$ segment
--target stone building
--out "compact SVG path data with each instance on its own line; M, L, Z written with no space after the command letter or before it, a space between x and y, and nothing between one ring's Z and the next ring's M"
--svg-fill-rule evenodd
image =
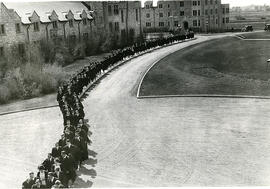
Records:
M121 41L133 38L135 39L142 35L142 29L141 24L142 20L141 15L141 1L105 1L101 2L95 1L89 1L91 2L86 2L89 6L94 12L95 21L99 29L105 29L108 33L112 33L116 35Z
M208 31L221 31L227 28L229 21L229 4L221 4L221 0L181 0L169 1L161 0L157 2L157 6L153 6L153 1L146 1L142 10L142 21L143 29L145 32L150 31L162 31L185 29L191 28L197 31L207 32Z
M72 41L77 40L87 40L95 28L93 21L92 12L80 2L20 2L12 3L10 2L0 3L0 25L1 29L0 34L0 55L3 56L7 48L11 45L18 45L18 49L23 53L26 44L43 40L49 41L50 40L68 40Z

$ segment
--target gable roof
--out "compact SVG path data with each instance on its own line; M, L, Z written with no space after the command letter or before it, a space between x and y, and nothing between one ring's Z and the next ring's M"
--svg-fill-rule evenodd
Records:
M74 15L74 19L77 20L81 20L81 16L80 16L84 9L86 12L88 16L89 14L88 19L92 19L91 14L87 7L80 2L73 1L73 2L60 1L58 2L8 2L4 2L5 6L9 9L12 9L17 12L17 13L21 18L22 23L26 24L30 24L31 22L29 19L34 12L35 11L38 15L40 17L40 21L44 23L51 22L51 21L49 17L52 13L54 10L58 17L59 21L67 21L66 16L66 15L70 10Z

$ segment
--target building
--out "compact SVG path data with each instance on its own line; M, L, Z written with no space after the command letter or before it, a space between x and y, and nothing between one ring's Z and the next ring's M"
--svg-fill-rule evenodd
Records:
M142 35L142 29L141 24L142 20L141 15L141 9L142 9L140 1L102 1L104 2L98 1L93 1L89 2L86 2L89 6L90 9L94 11L96 25L102 30L105 29L108 33L112 33L116 35L121 41L129 39L135 39Z
M93 21L92 12L80 2L20 2L12 3L10 2L0 3L0 55L3 56L7 48L11 45L17 45L20 52L24 52L25 44L44 40L48 41L51 40L70 40L70 41L86 39L90 36L95 28Z
M227 28L229 21L229 4L221 4L221 0L191 0L169 1L161 0L157 2L157 6L153 6L153 1L146 1L142 10L142 21L143 29L145 32L152 31L161 31L176 30L192 28L193 30L205 32L210 31L221 31Z

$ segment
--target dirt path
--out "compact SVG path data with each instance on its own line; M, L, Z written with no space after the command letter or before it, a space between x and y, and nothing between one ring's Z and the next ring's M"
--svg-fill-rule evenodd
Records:
M222 186L270 185L269 175L270 169L270 134L268 124L270 120L270 100L208 98L179 98L157 99L137 99L136 95L138 84L145 71L157 60L181 48L207 39L207 37L201 37L196 41L176 45L155 51L137 58L122 66L103 79L99 85L92 91L84 102L86 114L92 126L93 134L92 138L93 144L90 149L98 153L97 157L98 162L95 168L97 175L96 179L91 178L91 167L90 162L86 162L75 185L82 187L89 187L92 181L94 187L131 186Z

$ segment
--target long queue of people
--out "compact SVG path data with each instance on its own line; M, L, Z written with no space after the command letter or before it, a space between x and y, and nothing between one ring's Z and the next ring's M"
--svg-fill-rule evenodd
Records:
M57 99L63 118L64 131L59 140L52 149L51 153L49 153L47 158L38 167L38 171L35 177L34 171L29 173L29 178L22 183L22 188L66 188L71 187L76 178L76 172L81 166L82 162L88 159L88 145L92 144L88 136L92 134L89 129L89 125L85 122L84 117L85 116L83 104L81 102L80 98L85 87L96 80L98 76L120 61L124 60L126 58L134 56L134 55L156 47L165 45L191 38L194 38L194 32L190 32L185 35L179 35L133 45L133 46L121 50L115 51L103 61L91 63L91 64L85 67L77 74L67 82L60 86L58 90Z

